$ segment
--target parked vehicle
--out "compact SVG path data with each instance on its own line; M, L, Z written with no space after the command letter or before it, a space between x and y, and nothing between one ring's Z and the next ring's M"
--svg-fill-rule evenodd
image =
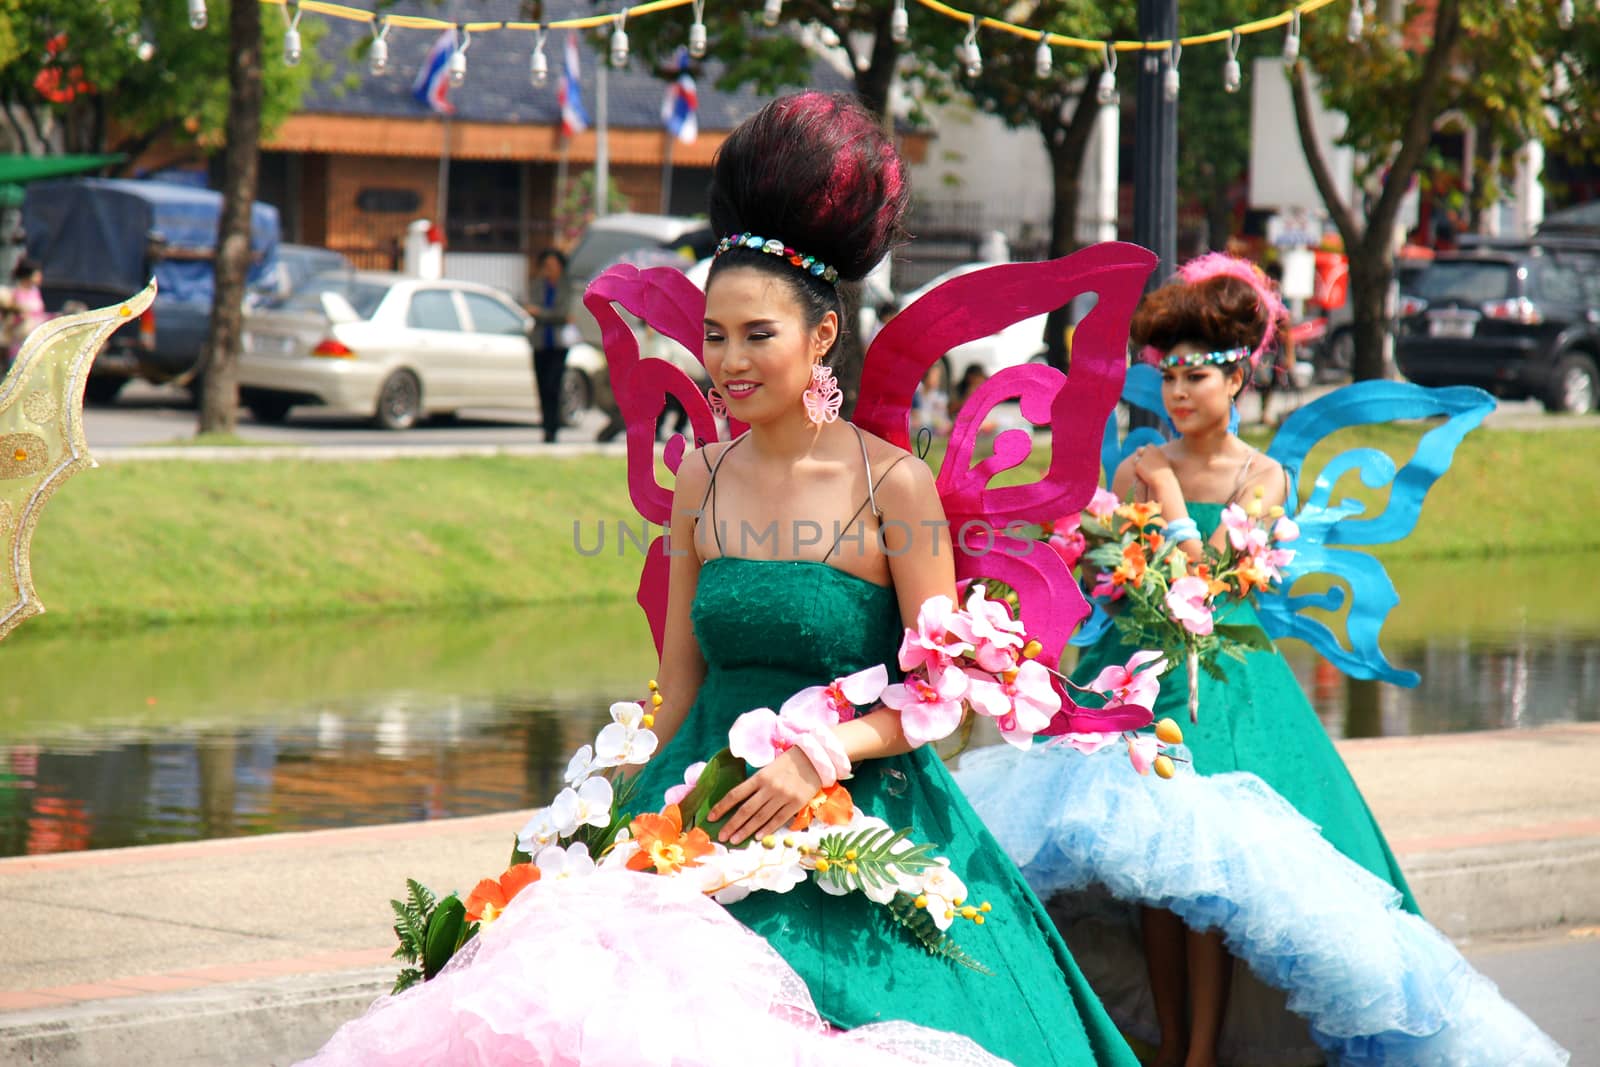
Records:
M259 421L281 423L298 404L368 415L381 427L398 430L410 428L427 416L449 416L467 407L537 408L530 338L533 319L504 292L472 282L422 279L387 272L343 271L312 277L279 306L247 312L239 370L240 400ZM576 351L570 356L565 400L587 402L597 361ZM578 414L577 407L564 413L568 420Z
M1442 253L1416 283L1416 306L1402 319L1397 354L1400 371L1413 381L1425 385L1472 384L1509 398L1539 398L1550 411L1587 412L1595 410L1600 384L1600 241L1539 238L1520 242L1489 242L1454 253Z
M959 382L975 367L988 377L1005 368L1045 359L1046 353L1044 334L1047 316L1038 315L1013 324L995 334L959 345L944 354L945 380L952 384ZM908 306L936 287L953 278L981 269L994 266L993 262L972 262L950 268L900 300L900 307Z
M624 213L595 218L589 225L569 258L567 273L574 302L571 313L584 341L598 349L602 342L598 325L581 303L581 295L590 283L607 267L626 260L642 267L672 264L686 270L697 261L712 254L716 242L707 219L689 217Z
M213 303L215 243L222 202L221 193L170 183L113 179L76 179L30 184L22 207L28 254L43 266L46 309L55 314L75 305L91 307L111 305L144 287L153 275L158 285L156 301L140 319L119 330L92 367L85 395L92 402L109 403L132 377L160 383L190 374L201 360ZM276 209L258 202L252 212L252 254L247 286L262 286L275 270L280 226Z
M351 261L342 253L324 247L286 243L278 245L275 269L265 274L261 282L247 292L247 307L270 307L280 304L309 279L318 275L328 273L350 272L355 269Z

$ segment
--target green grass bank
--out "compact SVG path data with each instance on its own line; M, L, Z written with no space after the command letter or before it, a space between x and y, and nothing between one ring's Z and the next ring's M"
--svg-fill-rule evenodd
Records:
M117 462L77 477L55 496L39 524L34 543L34 576L49 614L26 624L13 640L83 629L120 628L179 622L230 622L431 609L476 611L504 606L632 599L642 555L635 542L618 537L621 524L637 539L643 529L628 500L624 462L616 457L505 458L331 462L289 460ZM1419 527L1407 541L1381 550L1405 593L1404 562L1459 560L1464 583L1483 571L1464 562L1487 557L1566 557L1600 547L1600 430L1576 429L1558 432L1478 430L1462 444L1453 468L1431 493ZM1336 447L1369 446L1408 458L1421 429L1386 426L1341 434ZM1380 508L1384 498L1347 477L1334 496L1359 496Z

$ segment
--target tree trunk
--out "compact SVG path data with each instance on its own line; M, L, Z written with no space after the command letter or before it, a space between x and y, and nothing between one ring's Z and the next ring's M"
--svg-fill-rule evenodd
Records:
M873 114L882 118L892 137L894 121L889 113L889 99L900 48L892 39L890 32L891 5L880 5L868 70L857 72L855 80L856 95L864 107ZM842 38L847 47L849 40Z
M1387 241L1369 239L1349 249L1349 296L1353 318L1352 334L1354 345L1352 376L1355 381L1381 379L1387 376L1386 339L1388 325L1387 300L1394 268L1392 252Z
M224 160L224 198L215 259L215 288L210 328L203 360L204 376L199 428L200 433L227 433L235 430L237 414L237 360L242 322L242 307L251 249L251 214L258 184L259 136L263 95L261 5L255 0L231 0L229 21L230 85Z

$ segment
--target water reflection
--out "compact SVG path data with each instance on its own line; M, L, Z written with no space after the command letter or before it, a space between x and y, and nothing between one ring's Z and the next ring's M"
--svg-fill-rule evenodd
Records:
M30 854L510 811L549 801L572 750L594 736L612 700L638 697L654 663L638 608L622 604L447 618L414 617L264 628L182 629L91 639L7 640L0 652L0 855ZM1395 662L1423 674L1416 690L1348 681L1303 646L1291 644L1285 650L1328 731L1335 737L1437 733L1600 719L1600 618L1539 617L1501 604L1462 604L1462 585L1446 614L1428 601L1434 590L1457 580L1450 566L1407 570L1402 605L1421 603L1432 616L1397 616L1387 645ZM1480 595L1551 587L1517 573ZM1486 629L1476 621L1511 618L1517 626Z

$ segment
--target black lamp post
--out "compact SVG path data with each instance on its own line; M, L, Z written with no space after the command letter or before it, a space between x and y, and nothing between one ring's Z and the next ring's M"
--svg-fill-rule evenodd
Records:
M1137 79L1134 199L1134 241L1154 251L1160 258L1160 265L1150 278L1150 289L1166 281L1176 269L1177 190L1177 127L1178 107L1176 98L1168 99L1165 74L1172 68L1172 51L1140 52ZM1138 27L1140 38L1147 41L1176 40L1178 33L1178 0L1139 0Z

